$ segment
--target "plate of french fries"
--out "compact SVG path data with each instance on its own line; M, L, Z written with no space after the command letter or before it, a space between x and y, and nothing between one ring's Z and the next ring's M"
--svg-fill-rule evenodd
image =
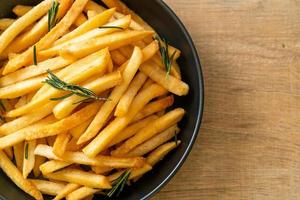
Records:
M89 0L41 0L43 1L21 2L12 5L0 0L0 100L0 188L0 199L56 199L78 200L97 199L147 199L159 190L177 171L189 153L197 135L202 115L203 103L203 89L201 69L196 51L190 38L182 24L170 9L162 1L114 0L93 1Z

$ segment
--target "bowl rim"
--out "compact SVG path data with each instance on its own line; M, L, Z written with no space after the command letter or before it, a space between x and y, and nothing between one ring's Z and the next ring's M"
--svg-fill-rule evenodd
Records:
M196 77L197 81L197 85L199 86L200 91L197 91L200 93L196 93L196 99L199 100L199 104L197 106L198 112L196 117L197 117L195 126L191 139L188 144L188 145L179 161L168 175L164 180L141 199L141 200L145 200L149 199L159 192L175 175L179 170L182 166L191 152L193 146L196 140L200 130L200 127L203 115L204 107L204 81L202 69L199 56L196 48L191 36L183 23L173 10L162 0L155 0L155 2L159 4L175 22L183 33L186 38L191 49L191 52L195 60L196 65L194 66L196 69L197 73Z

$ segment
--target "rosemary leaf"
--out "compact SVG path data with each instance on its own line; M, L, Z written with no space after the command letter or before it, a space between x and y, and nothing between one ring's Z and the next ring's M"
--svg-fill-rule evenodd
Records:
M37 65L37 58L36 47L34 44L33 49L33 59L34 65Z
M25 146L25 153L24 151L25 155L25 159L28 159L28 143L26 143Z
M122 174L119 178L114 181L112 185L113 185L112 189L108 191L109 192L105 194L110 198L114 197L118 197L120 195L124 188L129 178L131 173L130 170L128 170L123 173Z
M51 7L48 12L48 31L49 31L57 24L58 20L56 18L59 7L60 4L55 0L54 0Z
M100 29L111 28L119 29L124 30L124 28L116 26L103 26L99 27Z

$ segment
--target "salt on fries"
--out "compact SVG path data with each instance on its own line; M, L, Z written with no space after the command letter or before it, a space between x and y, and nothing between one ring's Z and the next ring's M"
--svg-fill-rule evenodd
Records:
M119 0L102 0L108 8L89 0L44 0L34 7L21 5L15 6L12 11L18 18L14 19L4 18L0 20L0 58L1 62L0 89L0 166L4 173L22 190L38 200L43 199L43 194L54 196L54 200L65 199L90 199L97 194L115 198L121 193L125 185L131 181L135 182L150 170L172 150L182 143L176 138L180 131L178 124L185 115L184 108L170 108L174 102L174 95L181 96L189 94L189 87L182 79L179 65L176 61L181 52L167 43L165 39L160 38L151 26Z

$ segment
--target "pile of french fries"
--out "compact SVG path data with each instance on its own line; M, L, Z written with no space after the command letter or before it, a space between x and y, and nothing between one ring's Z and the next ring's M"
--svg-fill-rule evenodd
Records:
M106 7L89 0L44 0L34 7L19 5L13 8L16 19L0 19L0 104L1 115L0 130L0 167L17 186L37 200L43 199L43 194L55 196L54 200L65 199L71 200L80 199L92 199L95 194L113 196L115 192L121 192L125 184L136 181L181 143L176 137L179 132L178 122L183 118L185 111L181 108L171 108L174 101L174 95L182 96L188 94L189 86L181 80L181 73L176 60L180 55L180 50L167 44L163 39L154 39L157 34L150 26L124 4L118 0L102 0ZM87 98L86 90L91 97Z

